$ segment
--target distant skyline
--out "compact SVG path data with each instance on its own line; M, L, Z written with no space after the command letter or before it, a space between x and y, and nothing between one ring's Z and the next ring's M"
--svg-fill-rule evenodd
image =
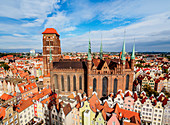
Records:
M170 52L170 6L170 0L68 0L70 1L62 0L7 0L3 1L1 0L0 9L0 49L19 49L23 48L42 49L42 33L46 28L51 27L56 29L60 35L61 44L62 52L87 52L88 46L89 36L92 44L92 51L96 52L100 50L101 35L102 33L103 51L110 52L121 52L124 36L124 30L126 30L125 40L126 44L126 51L131 52L135 37L136 51L143 52L147 51L148 52L166 52L166 51ZM89 29L90 31L90 37L89 34Z

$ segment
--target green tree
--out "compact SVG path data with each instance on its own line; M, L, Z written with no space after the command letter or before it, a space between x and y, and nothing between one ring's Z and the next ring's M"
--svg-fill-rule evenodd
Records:
M159 93L151 88L151 86L146 84L147 85L144 85L143 89L146 93L146 94L149 98L153 93L156 98L159 94Z
M10 67L6 64L5 63L0 66L3 67L5 70L9 70Z

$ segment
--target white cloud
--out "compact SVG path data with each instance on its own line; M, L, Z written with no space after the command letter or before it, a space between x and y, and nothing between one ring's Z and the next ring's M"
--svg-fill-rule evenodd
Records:
M105 51L120 51L123 40L123 33L124 29L127 29L126 34L126 43L132 43L134 42L133 40L135 36L136 40L136 45L143 43L153 43L154 46L154 41L170 41L170 35L167 34L170 33L170 19L168 19L170 12L167 12L165 13L149 16L147 17L142 19L141 22L122 27L115 28L111 30L104 31L93 31L90 33L92 44L92 50L94 51L98 51L99 49L101 38L101 32L102 32L103 40L103 44L104 48L102 49ZM63 38L61 41L63 45L63 50L66 51L73 51L71 50L78 51L87 51L88 41L89 34L87 33L85 33L84 35L67 38ZM150 46L142 47L146 50L149 50L152 45ZM167 33L165 36L164 33L167 32ZM155 35L155 34L159 34L160 35ZM68 47L69 45L69 49Z

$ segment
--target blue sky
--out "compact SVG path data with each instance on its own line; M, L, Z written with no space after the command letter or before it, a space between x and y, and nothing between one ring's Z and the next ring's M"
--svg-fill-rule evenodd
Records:
M72 51L83 52L87 51L89 36L89 29L90 31L90 37L92 44L92 51L96 52L100 50L101 34L102 34L103 47L103 51L112 52L117 51L117 52L121 51L123 41L124 37L124 30L126 30L125 40L126 42L126 51L131 51L133 43L135 37L136 51L170 51L170 0L68 0L70 1L64 0L7 0L3 1L1 0L0 9L0 49L8 49L25 48L42 49L42 32L46 29L44 28L52 27L56 29L60 35L62 51Z

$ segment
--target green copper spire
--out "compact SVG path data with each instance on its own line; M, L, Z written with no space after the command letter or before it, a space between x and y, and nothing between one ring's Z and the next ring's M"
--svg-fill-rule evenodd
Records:
M125 60L125 40L123 43L122 51L121 60Z
M52 56L51 49L51 45L50 47L50 59L49 57L50 64L52 61Z
M89 37L89 41L88 52L88 56L87 60L91 60L91 44L90 39Z
M131 59L135 59L135 43L134 43L132 52Z
M100 58L102 61L103 56L103 52L102 45L102 34L101 36L101 40L100 53Z
M124 31L124 40L122 50L121 60L126 60L125 57L125 32L127 31Z

